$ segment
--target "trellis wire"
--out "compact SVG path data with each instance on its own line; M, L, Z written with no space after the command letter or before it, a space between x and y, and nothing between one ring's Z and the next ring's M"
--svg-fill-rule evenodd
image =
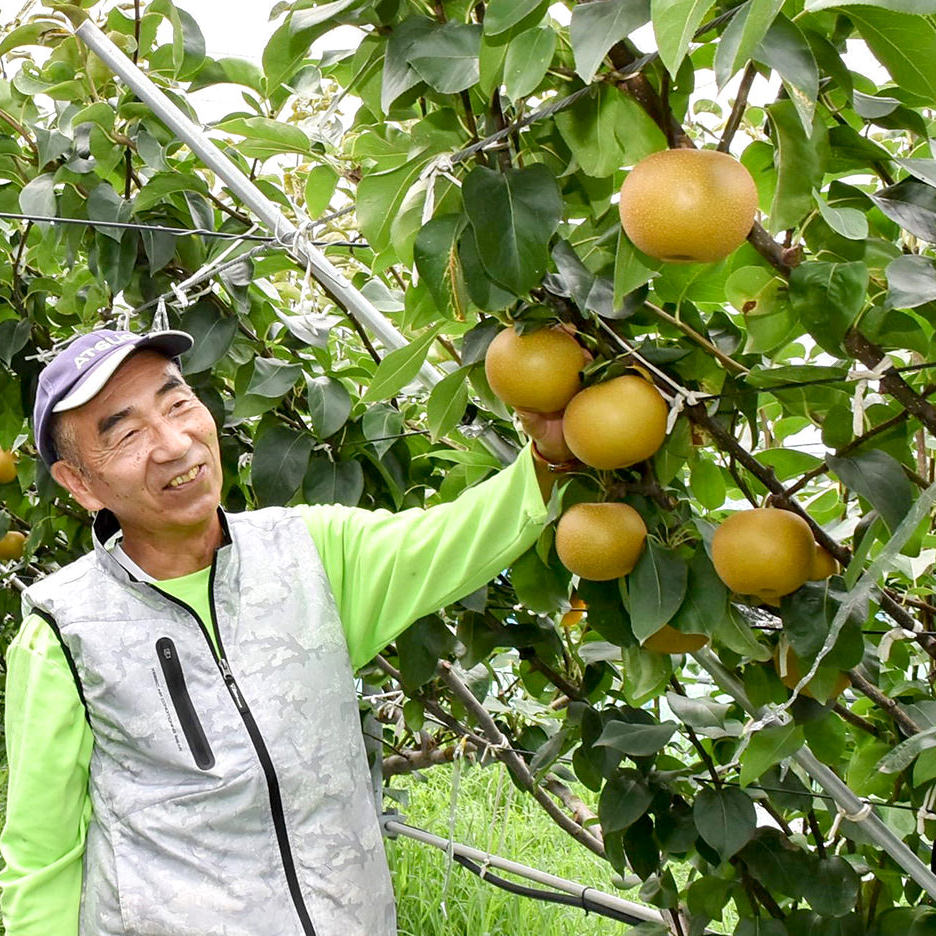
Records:
M229 232L204 228L180 228L129 222L107 221L69 217L33 215L7 212L0 212L0 219L21 220L51 225L61 224L91 227L106 227L136 231L168 234L174 236L196 235L234 241L252 241L281 246L275 236L254 234L249 231L241 233ZM340 241L320 239L309 241L315 246L369 249L370 245L365 241Z

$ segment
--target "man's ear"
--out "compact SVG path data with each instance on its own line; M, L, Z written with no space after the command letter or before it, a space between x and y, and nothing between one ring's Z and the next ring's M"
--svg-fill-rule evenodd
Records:
M78 503L88 511L96 511L102 509L105 505L93 494L88 485L84 475L79 469L66 461L60 460L51 465L50 472L57 483L67 490Z

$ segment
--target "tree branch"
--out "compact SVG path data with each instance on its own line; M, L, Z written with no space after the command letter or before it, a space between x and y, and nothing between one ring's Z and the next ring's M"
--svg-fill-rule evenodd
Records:
M744 72L732 110L727 121L720 141L717 147L718 151L728 153L733 137L739 126L746 106L749 92L754 79L758 73L754 62L749 62Z

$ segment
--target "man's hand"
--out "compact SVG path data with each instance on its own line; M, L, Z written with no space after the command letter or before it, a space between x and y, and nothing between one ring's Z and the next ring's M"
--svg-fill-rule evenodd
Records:
M538 454L549 463L560 464L574 460L575 457L566 444L562 430L562 421L563 411L548 413L542 413L531 410L517 409L516 411L526 434L534 441Z

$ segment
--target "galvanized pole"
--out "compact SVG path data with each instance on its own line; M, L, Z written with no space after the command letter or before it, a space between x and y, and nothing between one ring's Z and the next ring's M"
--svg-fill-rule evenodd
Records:
M117 76L121 78L167 127L195 153L263 223L303 265L310 268L313 276L329 297L378 337L384 346L392 350L406 346L409 341L341 273L321 252L301 236L298 229L218 147L199 126L189 118L89 19L76 29L76 34ZM487 426L479 435L483 443L502 462L509 463L517 456L514 447ZM430 390L444 375L426 361L419 371L419 379Z

